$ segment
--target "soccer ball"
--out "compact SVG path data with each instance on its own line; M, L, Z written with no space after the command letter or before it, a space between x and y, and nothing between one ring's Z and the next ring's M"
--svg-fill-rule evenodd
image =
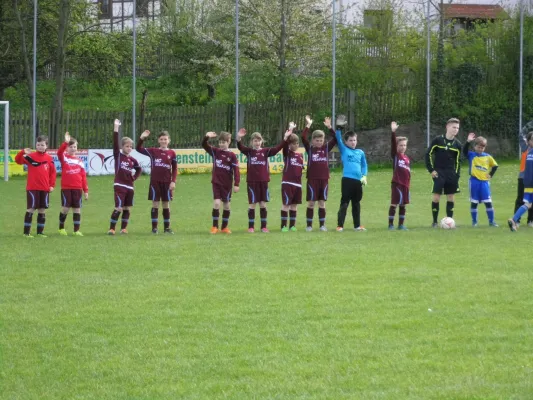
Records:
M443 229L453 229L456 227L454 219L449 217L446 217L442 219L440 223L440 227Z

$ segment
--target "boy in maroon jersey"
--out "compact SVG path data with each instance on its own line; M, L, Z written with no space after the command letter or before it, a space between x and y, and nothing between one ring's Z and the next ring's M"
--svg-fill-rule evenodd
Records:
M213 160L212 181L211 179L213 194L212 227L210 233L215 234L219 232L220 203L223 202L223 208L221 233L232 234L228 227L230 212L230 205L232 188L235 193L239 192L240 177L239 164L235 153L229 150L229 146L231 142L231 134L227 132L221 132L218 140L219 148L210 146L208 142L210 138L217 138L216 132L207 132L202 142L202 146L208 154L212 156Z
M139 138L136 149L140 153L149 157L151 161L151 172L148 199L152 201L151 217L153 234L158 234L158 216L160 203L162 201L164 225L164 233L174 234L170 227L170 203L175 186L178 172L176 157L175 152L168 148L170 141L170 134L166 131L162 131L158 136L159 148L143 148L143 142L150 136L150 131L145 130Z
M393 160L393 174L391 186L391 202L389 210L389 230L394 230L394 220L397 206L399 209L399 219L398 230L409 230L404 226L406 211L406 205L409 204L410 196L409 192L410 184L410 158L405 155L408 139L405 137L396 137L396 132L398 125L394 120L391 124L391 156Z
M325 135L323 131L319 130L315 130L312 134L311 144L308 139L308 133L313 121L309 115L305 116L306 126L302 134L302 141L308 154L307 175L307 193L306 198L308 205L306 214L307 218L307 231L312 231L313 215L316 202L318 201L319 208L318 212L319 216L320 230L327 231L325 224L326 214L325 201L327 201L329 177L329 153L337 143L337 139L334 137L325 144Z
M241 144L241 140L246 134L246 130L242 127L237 134L237 147L243 154L247 156L247 175L248 197L249 207L248 211L249 225L248 232L253 233L255 230L255 210L257 202L260 207L261 227L261 231L268 234L267 223L267 213L266 204L270 199L268 188L268 184L270 177L268 158L278 153L283 147L285 140L282 140L276 147L268 148L262 148L263 138L259 132L254 132L251 136L251 141L252 149Z
M302 189L301 180L304 163L303 155L297 152L299 145L299 141L298 136L291 132L296 126L293 122L289 122L289 129L285 134L285 142L283 148L284 165L281 189L282 198L281 221L281 232L297 231L296 225L297 207L302 201ZM287 220L289 220L289 227L287 227Z
M142 170L136 159L129 155L133 149L133 141L127 137L123 137L121 141L122 153L119 144L119 129L121 124L119 120L115 119L114 124L113 147L114 163L115 171L114 188L115 208L111 216L110 223L109 235L115 235L115 227L122 212L121 230L121 234L127 234L127 227L130 214L130 210L133 205L134 189L134 182L141 174Z
M24 236L27 238L33 238L30 232L32 223L33 213L38 209L37 226L37 237L47 237L43 234L45 225L45 212L49 205L49 195L54 189L56 181L56 169L52 157L46 153L48 142L47 136L38 136L36 143L36 150L34 153L29 147L22 150L15 156L15 162L21 165L26 164L28 171L26 190L27 192L27 210L24 219Z
M61 204L62 206L59 217L59 234L64 236L68 235L65 229L65 223L70 207L73 211L73 236L84 236L80 231L81 221L82 191L85 193L85 199L88 200L88 186L83 161L76 156L77 148L77 141L66 132L65 135L65 140L58 149L57 156L61 164Z

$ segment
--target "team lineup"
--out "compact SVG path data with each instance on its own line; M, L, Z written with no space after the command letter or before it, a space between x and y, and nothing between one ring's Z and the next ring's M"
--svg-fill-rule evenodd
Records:
M347 122L344 116L337 117L335 130L329 117L323 121L329 135L321 130L310 131L313 121L307 114L301 140L308 156L307 167L302 154L298 152L300 138L294 132L296 125L291 122L281 141L275 147L263 147L263 137L258 131L250 135L249 148L242 143L247 133L244 127L237 132L237 148L247 159L248 233L256 232L256 209L259 204L260 231L268 234L267 217L267 204L270 200L269 188L270 174L268 159L282 151L284 164L281 186L281 232L296 231L297 209L302 202L302 175L306 166L306 231L313 231L314 209L318 208L318 230L326 231L326 203L328 199L329 167L329 154L337 145L341 157L343 168L340 205L337 215L337 231L342 233L350 202L354 231L366 231L361 222L361 203L364 187L367 183L368 166L364 151L357 147L357 134L352 131L344 132ZM431 209L433 219L431 227L439 227L440 195L446 195L446 216L440 223L443 228L455 228L453 218L455 195L458 191L462 158L468 160L469 168L470 211L473 227L478 226L478 205L484 202L489 226L498 227L491 199L490 181L499 167L493 157L485 151L487 140L470 132L464 146L456 139L460 125L459 119L451 118L446 122L446 133L433 139L425 155L425 165L433 180ZM211 234L230 234L231 195L239 192L240 182L239 160L230 147L232 136L229 132L206 132L201 145L213 160L211 184L213 195ZM178 166L175 152L169 148L171 135L165 131L158 134L158 147L144 148L144 142L150 135L150 131L143 131L134 149L150 158L151 168L148 200L152 202L150 213L152 234L159 234L159 208L162 207L163 233L172 235L170 207L178 173ZM46 153L48 138L40 135L36 142L36 151L27 148L20 151L15 158L16 163L27 165L28 172L26 189L27 209L24 218L24 237L34 238L31 231L33 216L37 210L36 236L43 237L50 194L56 185L56 169L52 157ZM119 140L120 121L115 119L113 132L114 180L114 206L107 234L115 236L120 219L120 234L127 234L129 218L134 196L134 183L143 172L139 164L130 154L134 148L134 141L126 136ZM61 179L61 210L59 216L59 235L68 236L65 224L69 210L72 209L73 229L72 235L80 237L82 198L89 199L89 190L83 162L76 156L77 141L67 133L57 153L62 170ZM393 163L388 229L406 231L406 207L409 203L411 159L406 155L408 138L395 135L399 124L391 122L391 156ZM533 227L533 132L523 131L520 135L521 159L515 213L507 222L511 231L517 231L522 216L527 213L527 225ZM218 138L218 148L209 144L209 140ZM393 224L398 211L398 225Z

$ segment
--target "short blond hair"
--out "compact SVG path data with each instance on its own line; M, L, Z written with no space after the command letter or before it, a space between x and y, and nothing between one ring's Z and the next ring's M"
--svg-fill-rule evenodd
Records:
M454 123L460 124L460 120L458 118L452 117L454 118L450 118L447 122L446 125Z
M121 145L124 146L129 143L131 143L133 146L133 140L131 138L127 137L123 137L121 140Z
M404 142L402 141L408 142L408 138L403 136L398 136L400 137L396 137L396 143L399 144L400 142Z
M320 130L315 130L312 134L312 139L319 138L324 138L325 136L325 135L324 131Z
M219 136L218 139L220 141L224 141L231 142L232 134L228 132L222 131Z
M252 134L250 138L250 141L253 141L255 139L259 139L262 143L264 140L261 134L262 133L257 132L256 132L252 133Z
M474 145L483 144L486 146L487 144L487 139L482 136L479 136L474 139Z

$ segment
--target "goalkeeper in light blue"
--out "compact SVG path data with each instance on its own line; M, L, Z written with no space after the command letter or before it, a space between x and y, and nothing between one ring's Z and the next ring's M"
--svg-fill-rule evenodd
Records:
M520 220L521 216L525 213L532 207L533 201L533 131L530 131L526 137L529 149L525 159L524 180L524 196L523 200L524 204L520 207L518 209L512 218L508 220L508 224L511 231L515 232L518 228L517 222Z
M487 145L487 140L481 136L476 137L475 133L469 133L467 141L463 147L463 156L468 159L470 176L469 183L472 224L474 227L478 227L478 207L479 203L484 203L486 208L489 224L489 226L498 227L494 219L494 211L492 203L490 187L490 181L496 172L498 165L492 156L484 151ZM474 151L469 151L470 143L474 141Z

